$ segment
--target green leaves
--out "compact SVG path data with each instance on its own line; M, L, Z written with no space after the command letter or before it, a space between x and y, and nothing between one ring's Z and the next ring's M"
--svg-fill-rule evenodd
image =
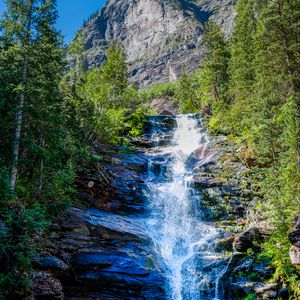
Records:
M289 1L283 0L274 1L268 0L239 0L233 34L227 43L217 25L210 21L205 28L204 42L206 49L206 55L203 64L197 74L189 77L184 74L178 84L180 88L178 95L182 112L191 112L206 104L210 109L212 114L209 118L209 126L212 131L219 131L232 135L246 147L247 158L251 158L256 166L251 168L253 184L256 188L256 195L259 199L256 209L257 217L269 220L274 228L274 232L264 247L265 254L272 258L275 269L275 279L287 282L299 297L299 279L290 263L289 254L290 243L287 236L293 219L300 211L300 128L300 45L299 41L300 31L300 2L296 0ZM197 102L191 106L192 99Z

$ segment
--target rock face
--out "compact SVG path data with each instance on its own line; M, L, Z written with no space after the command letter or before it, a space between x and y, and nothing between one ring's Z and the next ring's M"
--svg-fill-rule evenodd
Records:
M169 278L168 267L156 247L155 242L144 222L150 210L147 204L147 179L149 175L149 158L156 180L167 180L170 176L168 166L173 159L169 152L150 152L149 147L168 144L172 138L172 133L178 124L174 116L164 114L148 118L150 122L146 122L144 135L138 140L134 141L135 147L126 148L122 147L110 148L107 152L102 145L94 145L93 152L102 156L101 164L87 163L77 178L77 197L79 201L66 211L65 217L54 220L44 248L35 262L36 271L33 275L33 296L27 300L43 299L90 300L100 299L123 300L140 299L159 300L170 299L165 288ZM268 261L255 261L255 254L244 253L250 248L254 250L260 240L264 239L266 226L258 226L241 231L240 227L245 224L245 212L252 196L251 187L244 176L248 169L236 158L236 150L224 136L218 136L207 151L199 148L190 156L186 168L191 176L189 187L193 192L191 200L196 219L200 218L206 224L211 223L219 231L216 235L197 247L194 257L190 258L194 263L202 299L213 299L217 280L219 288L219 299L229 300L245 298L249 294L256 294L258 299L287 299L279 286L265 283L271 278L272 272ZM159 123L159 131L166 134L155 136L150 129L150 124ZM225 176L224 168L233 170L235 176ZM215 161L199 163L210 157L214 157ZM184 288L189 290L190 281L186 281ZM241 253L228 254L233 251L233 246ZM188 271L189 263L182 270ZM184 299L191 299L187 295Z
M289 255L290 255L291 262L295 267L297 270L299 274L300 272L300 215L298 215L294 221L293 224L294 231L292 231L289 235L289 239L292 244Z
M204 24L208 19L213 19L221 25L226 35L230 35L235 14L234 9L235 0L195 0L109 0L103 9L86 22L82 30L85 41L85 61L87 69L100 66L106 59L106 51L109 44L113 41L117 41L121 43L126 51L130 77L132 81L137 82L142 88L153 83L176 80L180 74L182 66L185 66L188 73L194 71L199 65L203 56L203 44L202 40Z

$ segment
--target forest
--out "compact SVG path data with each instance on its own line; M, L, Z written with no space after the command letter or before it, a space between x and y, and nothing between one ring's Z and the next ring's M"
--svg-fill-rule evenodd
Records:
M32 292L31 275L36 254L43 248L42 237L48 234L52 218L63 215L65 210L78 199L74 196L76 174L82 171L84 162L102 162L102 157L93 151L94 144L112 147L116 145L130 145L130 140L142 134L145 117L153 113L148 102L157 96L169 95L179 105L181 114L192 113L202 114L212 135L222 133L242 149L241 159L252 168L249 175L255 195L247 223L268 220L272 233L263 245L262 256L269 258L274 269L273 281L286 283L295 299L300 298L300 278L289 257L291 224L300 211L300 2L296 0L238 0L233 34L227 39L217 24L212 21L206 22L204 39L205 57L197 72L188 76L183 68L179 81L157 84L145 89L139 89L127 79L126 52L117 42L109 46L107 60L100 68L89 70L84 69L83 38L78 32L76 39L67 47L63 44L62 35L56 30L57 9L55 0L29 0L23 1L7 0L7 9L1 19L0 28L0 247L0 299L23 299ZM76 59L76 65L70 65L68 58L72 54Z

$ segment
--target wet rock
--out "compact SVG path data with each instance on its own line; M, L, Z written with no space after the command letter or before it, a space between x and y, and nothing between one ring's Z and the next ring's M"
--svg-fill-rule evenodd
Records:
M278 294L279 298L283 300L287 300L290 299L290 295L289 290L288 288L280 288L278 292Z
M177 127L177 122L175 118L176 117L168 116L161 116L163 117L162 124L164 127L170 129L168 130L173 129L176 127Z
M189 170L191 170L195 168L200 166L205 163L205 164L211 162L215 154L213 150L205 147L206 146L202 146L197 149L190 155L185 164L186 168Z
M226 182L226 180L222 178L204 178L194 177L193 179L193 183L195 188L205 188L203 189L210 188L219 187L225 184Z
M57 243L61 257L71 265L70 270L62 271L55 273L63 284L66 298L78 297L84 299L115 299L128 299L132 298L137 299L151 297L152 294L154 299L164 299L163 283L165 279L164 271L165 267L163 262L154 254L153 244L139 220L131 217L114 214L93 209L88 210L74 207L68 210L65 218L60 226L56 226L57 230L65 230L57 239Z
M240 252L245 252L249 249L258 250L258 246L253 244L256 243L260 243L264 240L263 239L259 230L257 227L253 226L253 227L248 228L241 233L242 234L237 235L234 241L233 245L236 250Z
M44 269L58 271L64 271L68 270L69 267L65 262L58 258L54 256L46 256L45 258L41 259L39 259L37 263L39 268Z
M160 114L160 115L165 116L173 116L173 114L171 112L167 110L163 110Z
M273 271L274 271L270 265L271 260L266 260L259 263L255 264L252 270L255 274L263 280L265 280L269 279L272 275Z
M254 264L255 258L252 256L248 257L244 257L238 264L233 271L234 274L238 274L240 272L247 274L248 273L252 270Z
M135 236L140 240L150 240L146 232L143 228L143 224L139 220L135 220L129 217L108 213L94 209L87 210L89 211L82 212L82 218L88 223L98 227L102 227L108 229L108 230L117 232L123 235L128 234L126 235L131 235Z
M254 286L254 291L257 296L261 297L261 299L278 299L278 287L279 287L277 283L269 284L271 283L256 283Z
M278 285L276 284L271 284L259 282L255 282L251 281L246 277L245 278L241 278L240 281L236 282L237 283L232 284L232 292L233 299L242 299L246 297L246 296L250 294L254 294L258 300L267 299L278 299Z
M215 243L215 251L219 252L220 251L231 251L233 250L233 246L234 234L230 233L226 233L221 237L215 240L214 245Z
M64 299L63 290L61 282L55 278L48 272L36 272L32 274L33 290L33 299L47 299L60 300Z

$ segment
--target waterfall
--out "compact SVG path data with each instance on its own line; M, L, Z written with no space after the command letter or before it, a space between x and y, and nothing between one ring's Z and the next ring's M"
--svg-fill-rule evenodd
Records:
M181 115L176 117L176 124L169 141L161 146L159 141L164 139L167 133L161 129L161 123L152 120L152 140L156 141L156 146L150 152L149 171L147 183L149 192L148 196L149 204L149 217L147 224L158 253L162 258L168 271L167 299L178 300L194 300L203 299L200 289L200 285L205 286L206 275L197 269L196 259L200 256L203 260L214 257L214 253L210 249L209 244L218 234L216 229L212 226L202 222L193 207L192 196L193 192L191 176L186 165L191 155L196 151L199 164L204 164L210 161L212 157L207 150L210 143L210 139L199 119L194 115ZM218 299L218 288L212 288L214 294L205 299Z

